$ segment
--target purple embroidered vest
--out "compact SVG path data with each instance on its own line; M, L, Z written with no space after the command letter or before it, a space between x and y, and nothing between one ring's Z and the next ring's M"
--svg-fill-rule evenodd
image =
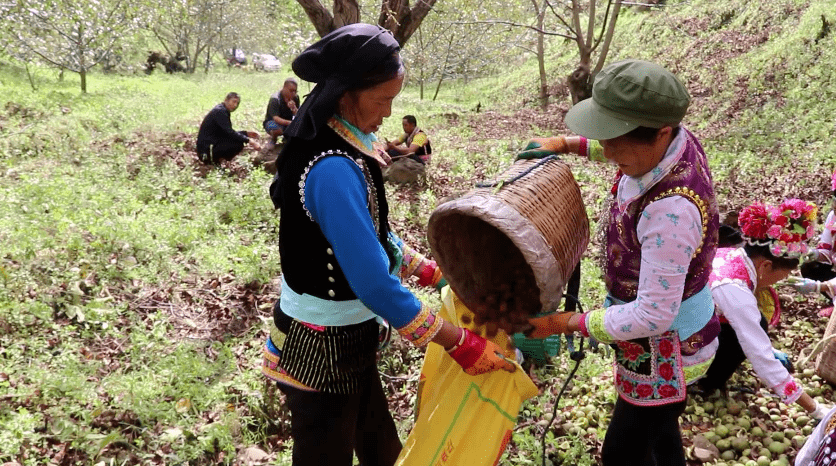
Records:
M621 213L617 202L613 202L610 211L610 221L607 232L605 281L608 292L614 297L627 303L636 300L640 268L641 246L637 233L637 226L641 213L651 202L676 195L686 198L698 208L702 218L703 234L702 243L694 253L686 277L683 301L702 290L707 284L717 246L719 222L719 216L710 172L705 154L700 144L693 135L682 127L686 140L682 147L680 159L666 176L649 189L642 197L633 201Z

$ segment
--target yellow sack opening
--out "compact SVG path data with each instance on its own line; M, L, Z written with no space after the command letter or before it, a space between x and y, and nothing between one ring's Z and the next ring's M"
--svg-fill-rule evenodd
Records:
M515 373L499 371L477 376L468 376L440 345L431 344L427 350L419 381L417 404L417 419L396 464L404 466L496 465L511 437L522 402L538 394L538 389L518 364ZM448 286L442 290L442 308L439 315L457 325L467 327L484 336L484 329L473 326L473 315L458 299ZM515 360L515 351L506 334L500 330L491 340L507 350L506 354L511 360ZM462 320L470 323L462 325Z

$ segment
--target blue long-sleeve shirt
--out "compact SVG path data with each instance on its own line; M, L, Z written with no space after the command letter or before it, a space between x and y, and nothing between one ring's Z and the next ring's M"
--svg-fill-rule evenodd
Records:
M332 247L336 258L353 292L361 302L373 312L385 319L397 328L409 324L421 310L421 302L405 288L395 276L389 274L389 259L378 239L368 208L368 198L366 180L357 164L345 157L334 156L322 159L313 166L307 177L305 187L305 205Z

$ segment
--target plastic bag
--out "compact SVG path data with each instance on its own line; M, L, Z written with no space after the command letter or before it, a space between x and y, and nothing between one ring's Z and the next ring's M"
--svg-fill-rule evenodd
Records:
M538 393L537 387L519 366L514 373L499 371L471 377L437 344L428 346L419 381L416 422L396 463L402 466L496 465L511 437L522 402ZM464 326L484 335L484 329L475 328L472 323L472 314L447 286L442 292L443 305L439 315L457 325ZM506 350L506 355L513 360L516 351L506 334L500 330L491 340ZM462 316L469 324L462 324Z

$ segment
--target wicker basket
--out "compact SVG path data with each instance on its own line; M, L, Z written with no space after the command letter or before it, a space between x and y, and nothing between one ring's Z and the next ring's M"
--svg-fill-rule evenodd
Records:
M482 307L497 303L484 303L485 292L505 287L510 283L525 284L516 288L514 299L533 314L555 311L560 304L564 288L587 246L589 239L589 223L579 188L568 165L552 157L541 160L519 160L497 178L501 182L480 184L461 197L438 206L432 214L428 226L429 244L450 286L467 307L475 312Z
M821 353L816 358L814 368L817 375L832 384L836 384L836 337L833 336L836 331L836 312L833 312L830 317L822 341L823 343L820 349ZM836 299L834 299L834 305L836 305Z

